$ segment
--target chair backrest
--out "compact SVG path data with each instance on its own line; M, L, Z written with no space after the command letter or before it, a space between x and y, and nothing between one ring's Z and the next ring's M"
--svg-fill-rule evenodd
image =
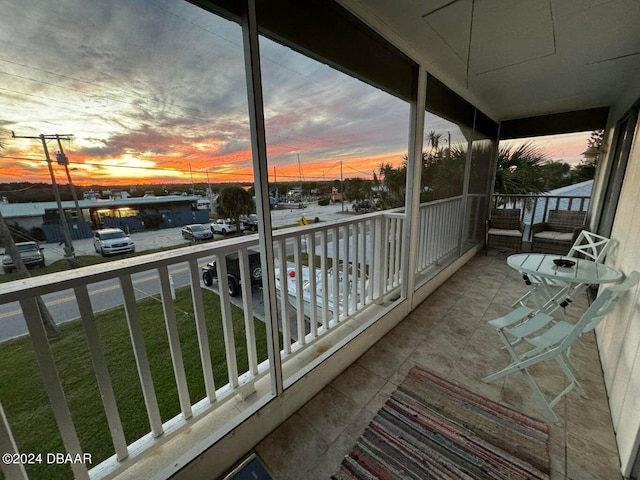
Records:
M579 336L592 330L610 313L617 307L620 299L625 293L636 285L640 280L640 272L634 271L621 283L607 288L602 291L565 338L560 345L561 349L568 348Z
M492 208L489 221L492 228L511 230L519 230L520 228L521 209L498 209Z
M586 212L581 211L550 210L547 221L548 229L553 231L569 233L573 232L575 229L583 226L586 218Z
M603 263L607 253L613 244L613 243L610 239L588 231L586 230L582 230L567 255L570 257L577 257L581 255L585 258L593 261Z

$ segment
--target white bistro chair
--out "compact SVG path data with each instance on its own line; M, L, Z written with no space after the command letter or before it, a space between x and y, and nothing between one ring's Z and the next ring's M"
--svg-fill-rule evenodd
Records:
M511 314L489 322L494 327L512 358L512 362L505 368L482 379L486 384L517 372L522 373L534 392L535 397L541 401L548 415L554 422L560 423L552 407L574 388L585 398L586 394L576 378L575 369L569 359L570 349L579 336L594 329L603 318L615 309L620 298L640 281L640 272L634 271L620 284L605 288L575 325L566 321L557 321L545 312L530 313L525 310L529 307L520 307ZM532 366L554 358L569 381L569 385L550 401L548 401L527 369ZM528 348L524 351L516 351L517 344L524 344L521 349ZM516 313L524 314L518 321Z

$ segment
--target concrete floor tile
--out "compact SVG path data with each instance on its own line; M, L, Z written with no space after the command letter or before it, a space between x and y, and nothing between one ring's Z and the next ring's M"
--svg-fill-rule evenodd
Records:
M366 369L355 363L339 376L332 382L331 386L363 407L368 404L386 383L385 379Z
M344 429L358 414L362 408L357 402L330 386L324 389L298 411L298 415L313 425L315 429L328 444L332 442L342 433Z
M601 447L590 439L587 440L568 433L567 438L567 479L574 480L622 480L621 471L618 457L615 453Z
M328 449L329 443L319 435L308 420L296 413L281 425L257 446L256 451L270 472L279 480L299 480L300 472L307 469L309 462L321 455Z

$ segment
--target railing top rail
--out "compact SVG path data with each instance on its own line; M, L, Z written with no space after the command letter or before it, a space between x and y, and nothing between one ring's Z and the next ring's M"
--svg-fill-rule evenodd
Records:
M495 198L497 197L508 198L538 198L542 197L547 198L572 198L585 199L589 199L592 197L589 195L586 196L582 195L551 195L546 193L536 194L495 194L495 193L491 196Z
M463 199L463 198L462 194L458 196L445 198L428 202L421 203L420 206L421 207L432 205L438 205L436 204L446 203L458 200Z

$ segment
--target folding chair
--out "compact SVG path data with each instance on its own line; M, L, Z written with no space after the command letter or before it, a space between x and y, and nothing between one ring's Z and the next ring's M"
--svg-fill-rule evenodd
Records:
M585 258L585 259L600 263L604 262L607 253L614 244L609 238L590 232L586 230L582 230L566 256L571 257ZM540 287L540 281L528 275L527 283L530 290L517 300L510 306L514 307L518 304L524 305L526 301L531 295L532 290L535 290ZM566 287L565 283L558 282L555 286L562 288ZM584 286L584 290L588 286Z
M487 383L500 379L516 372L521 372L531 387L536 397L541 400L548 415L556 423L560 423L552 408L574 388L585 398L586 394L576 378L575 370L569 358L571 347L579 336L594 329L603 318L615 309L622 295L637 284L640 279L640 272L634 271L620 284L604 289L576 324L564 321L557 321L552 317L542 312L522 318L519 324L514 327L505 327L495 320L489 323L498 329L498 333L512 359L511 365L482 379ZM550 359L555 359L569 381L569 385L554 398L548 401L529 372L527 368ZM514 346L521 343L527 344L528 350L518 354ZM508 336L515 337L514 341L509 340Z

